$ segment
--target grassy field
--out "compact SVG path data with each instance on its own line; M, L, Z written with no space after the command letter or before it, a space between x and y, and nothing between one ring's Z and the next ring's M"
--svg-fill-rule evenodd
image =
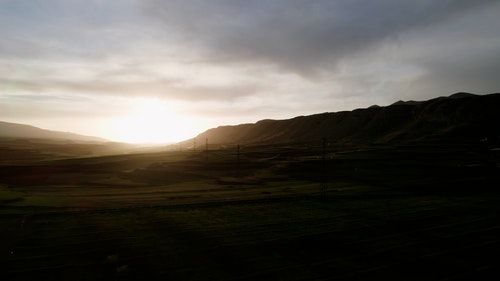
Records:
M475 144L451 144L428 143L412 145L351 147L347 145L329 145L324 155L321 147L295 146L242 147L238 156L235 148L206 151L175 151L60 160L40 160L20 163L4 163L0 168L0 266L5 280L305 280L479 280L491 276L500 277L500 193L499 158L496 152Z

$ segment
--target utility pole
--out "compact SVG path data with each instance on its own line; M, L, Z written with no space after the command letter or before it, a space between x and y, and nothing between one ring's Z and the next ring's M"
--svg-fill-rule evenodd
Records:
M241 176L240 175L240 144L238 144L237 147L237 177Z
M206 138L205 143L205 161L208 162L208 138Z
M322 195L326 197L327 191L327 180L326 161L326 138L323 138L322 141L322 178L321 189Z

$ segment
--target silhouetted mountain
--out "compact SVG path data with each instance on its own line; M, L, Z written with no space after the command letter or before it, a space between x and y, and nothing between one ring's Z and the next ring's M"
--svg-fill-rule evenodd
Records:
M41 129L33 126L21 124L0 121L0 137L9 138L19 138L42 139L67 140L76 141L82 141L86 142L91 141L103 142L108 141L101 138L81 135L73 133L65 132L54 131Z
M257 144L300 143L313 142L325 138L330 142L357 143L378 143L401 142L430 139L440 140L477 141L481 139L498 139L500 135L500 94L476 95L465 93L458 93L448 97L441 97L425 101L397 102L389 106L381 107L373 106L369 108L356 110L297 117L285 120L263 120L253 124L245 124L233 126L223 126L209 130L197 136L198 140L208 138L210 144Z

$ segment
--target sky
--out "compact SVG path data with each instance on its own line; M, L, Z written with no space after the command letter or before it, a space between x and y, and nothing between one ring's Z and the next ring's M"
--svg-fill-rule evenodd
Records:
M262 119L286 119L301 115L350 110L375 105L388 105L399 100L424 100L460 92L483 94L500 92L500 0L252 0L0 0L0 120L33 125L43 128L103 137L114 141L137 142L174 142L193 137L206 130L217 126L256 122Z

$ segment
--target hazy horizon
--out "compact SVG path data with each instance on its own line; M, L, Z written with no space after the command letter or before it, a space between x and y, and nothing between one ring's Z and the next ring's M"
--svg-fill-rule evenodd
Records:
M59 0L37 1L16 1L0 0L0 34L4 43L0 46L0 120L31 125L45 129L102 137L113 141L134 142L174 142L188 139L212 127L255 122L262 119L285 119L297 116L356 109L374 105L388 105L398 100L423 100L460 92L483 94L499 92L500 24L500 1L342 1L238 1L219 0L209 1L186 0L182 1L134 0L112 1L65 1Z

